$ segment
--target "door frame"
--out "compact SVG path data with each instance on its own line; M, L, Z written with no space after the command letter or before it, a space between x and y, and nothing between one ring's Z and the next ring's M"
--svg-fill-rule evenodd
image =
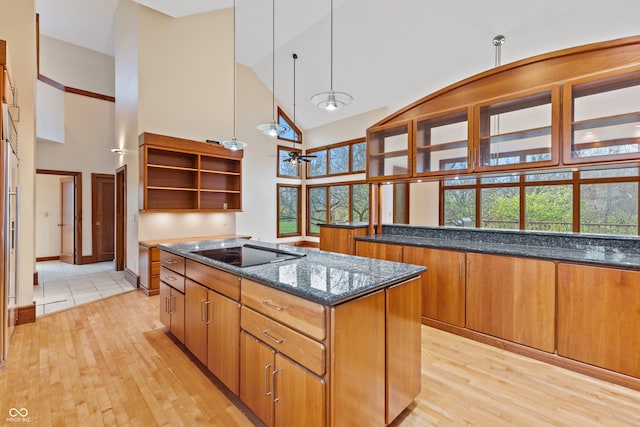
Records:
M97 237L102 234L99 229L95 219L100 205L97 195L99 194L98 185L99 180L108 180L112 182L114 186L114 198L113 203L114 213L114 221L116 216L115 205L115 175L109 174L91 173L92 197L92 219L91 223L92 237L92 252L93 262L99 262L100 260L99 245L101 243ZM114 261L115 259L115 220L113 225L114 237Z
M83 263L81 255L82 251L82 172L81 172L41 169L36 169L36 174L54 175L71 176L75 177L75 186L74 184L75 192L75 219L74 224L75 234L74 249L73 264L78 264Z
M126 170L126 165L123 166L116 169L115 188L116 199L115 214L115 267L116 271L121 271L125 269L126 265L126 215L127 209L126 186L127 175Z

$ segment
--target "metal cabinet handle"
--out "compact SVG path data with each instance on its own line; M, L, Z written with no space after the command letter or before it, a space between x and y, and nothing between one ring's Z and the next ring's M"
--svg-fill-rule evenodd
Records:
M268 380L268 376L269 376L268 372L272 365L271 364L267 364L264 368L264 386L265 396L269 396L272 395L272 391L269 387Z
M269 334L270 331L268 330L263 330L262 333L263 335L271 340L276 343L279 344L283 343L285 340L284 338L280 339L277 338Z
M281 371L281 369L277 369L272 372L272 399L274 403L280 400L279 396L278 398L275 397L275 393L276 385L275 387L276 379L276 374Z
M467 260L467 278L470 277L471 266L470 261L471 260Z
M177 280L178 279L174 276L166 276L165 279L167 281L172 281L172 282Z
M166 264L171 264L169 265L177 264L177 261L175 261L172 259L168 259L164 262L166 262Z
M205 310L205 323L208 324L212 323L210 319L208 306L212 304L212 301L208 300L204 302Z
M262 303L268 307L273 309L277 311L282 311L286 309L288 307L286 306L281 307L274 304L273 304L272 300L268 299L269 300L263 300Z
M459 260L459 275L461 279L463 276L463 261L461 257Z
M200 319L201 321L206 323L206 320L204 312L204 308L205 304L207 301L206 299L202 299L200 302Z
M165 311L166 313L170 313L169 302L170 296L166 296L165 299Z

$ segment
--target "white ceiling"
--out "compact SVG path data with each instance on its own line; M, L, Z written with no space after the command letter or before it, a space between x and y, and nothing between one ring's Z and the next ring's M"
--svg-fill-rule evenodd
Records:
M511 0L334 0L334 90L349 92L355 101L339 112L327 113L319 110L308 100L313 94L330 89L329 0L275 0L275 95L290 112L293 106L292 52L300 56L296 65L296 117L299 126L306 129L385 106L392 112L442 87L494 66L495 49L492 43L494 35L505 34L506 42L502 48L502 64L540 53L582 44L639 34L640 0ZM132 0L37 0L37 10L40 15L40 29L42 34L107 54L114 55L114 15L118 2ZM252 68L268 87L272 86L271 2L263 0L237 0L237 62ZM176 18L192 14L232 7L234 0L133 0Z

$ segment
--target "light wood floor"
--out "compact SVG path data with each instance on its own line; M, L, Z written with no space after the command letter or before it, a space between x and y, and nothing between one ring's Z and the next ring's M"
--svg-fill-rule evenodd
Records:
M37 318L37 323L17 327L10 348L10 360L0 375L0 425L8 421L10 408L26 408L32 426L120 425L145 426L252 426L252 422L216 386L165 333L158 320L158 296L149 298L138 292L131 292ZM640 426L640 392L587 377L424 326L422 332L422 392L417 401L394 422L394 426L587 426Z

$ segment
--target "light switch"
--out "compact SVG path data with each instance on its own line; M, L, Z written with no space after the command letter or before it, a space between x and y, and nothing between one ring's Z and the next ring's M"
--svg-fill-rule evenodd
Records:
M44 216L45 218L49 216L49 212L48 211L44 211Z

